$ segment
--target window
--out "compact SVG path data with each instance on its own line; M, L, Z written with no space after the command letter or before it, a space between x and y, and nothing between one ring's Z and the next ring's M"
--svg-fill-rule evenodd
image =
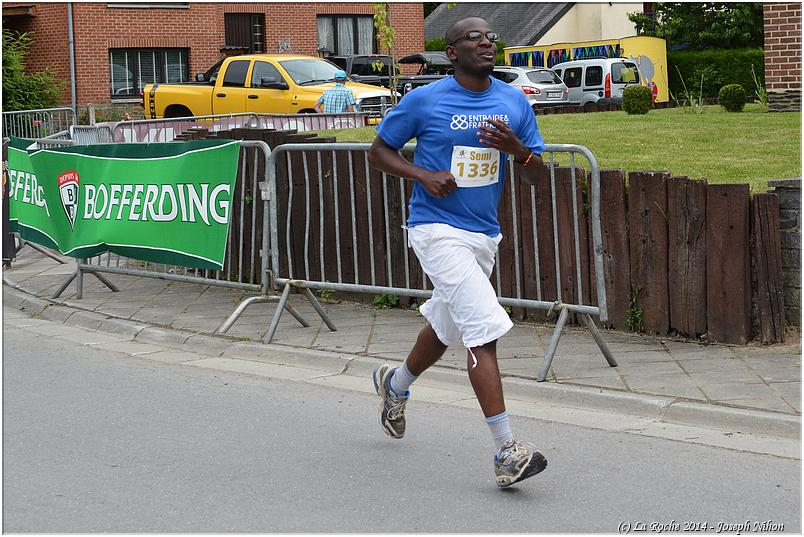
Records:
M564 81L568 88L581 87L581 67L575 68L566 68L564 75Z
M539 70L537 71L529 71L527 74L528 79L532 82L538 84L561 84L562 82L558 75L552 71L546 70Z
M223 86L226 87L244 87L247 73L250 62L249 60L237 60L229 63L224 75Z
M598 66L590 66L586 68L585 81L585 86L598 86L602 84L602 67Z
M518 79L518 74L514 72L502 71L494 71L491 75L502 81L508 83L510 83Z
M353 58L352 69L352 74L362 76L390 76L390 67L389 62L386 58L374 56L374 57L366 56ZM379 69L375 69L375 64L379 61L383 66Z
M319 59L298 59L294 60L287 60L278 62L283 68L293 79L296 84L303 86L331 82L335 81L335 74L338 69L335 65L327 61Z
M632 63L624 63L614 63L611 65L612 83L616 84L631 83L640 83L639 74L636 65Z
M242 49L250 53L261 53L265 52L264 39L264 14L246 13L225 13L224 18L225 40L225 47L230 48Z
M554 69L554 71L557 75L560 79L561 78L562 70L563 69Z
M188 49L110 49L110 80L111 96L117 98L129 98L138 96L146 84L155 83L180 83L189 81Z
M252 70L251 87L256 88L261 87L261 79L267 77L274 78L276 82L283 82L284 79L275 66L269 63L260 61L256 61Z
M371 54L376 52L376 41L374 31L373 17L371 15L363 16L323 15L317 17L318 35L318 47L326 49L335 55Z

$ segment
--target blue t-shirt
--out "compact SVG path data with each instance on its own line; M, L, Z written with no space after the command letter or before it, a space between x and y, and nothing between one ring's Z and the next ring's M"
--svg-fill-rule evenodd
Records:
M501 119L509 125L526 147L539 156L545 146L536 124L535 115L522 91L494 78L486 91L476 92L466 89L452 76L413 90L405 95L397 106L390 111L378 126L378 136L390 147L398 149L415 137L417 141L413 164L434 171L450 170L454 146L466 146L487 149L477 135L479 125L489 118ZM493 237L500 233L497 210L503 188L507 154L501 152L497 182L480 187L458 188L444 198L433 197L419 182L415 183L410 201L408 226L435 223L443 223L467 231L483 233Z

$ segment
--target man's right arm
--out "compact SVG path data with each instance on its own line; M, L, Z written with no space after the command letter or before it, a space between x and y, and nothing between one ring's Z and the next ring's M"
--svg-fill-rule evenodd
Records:
M417 181L432 195L436 197L447 197L457 186L454 177L448 170L440 171L433 171L414 165L408 161L384 141L381 137L377 136L374 141L368 153L369 163L375 168L389 174Z

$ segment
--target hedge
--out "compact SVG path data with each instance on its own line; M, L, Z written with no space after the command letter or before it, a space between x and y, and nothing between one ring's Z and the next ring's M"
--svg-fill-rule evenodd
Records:
M685 90L676 67L678 67L688 90L697 94L700 88L702 74L704 75L703 94L704 98L716 98L722 85L739 84L745 88L748 95L755 95L756 89L751 68L752 64L759 81L764 85L764 49L734 49L732 50L679 51L667 51L669 88L673 95L679 98Z

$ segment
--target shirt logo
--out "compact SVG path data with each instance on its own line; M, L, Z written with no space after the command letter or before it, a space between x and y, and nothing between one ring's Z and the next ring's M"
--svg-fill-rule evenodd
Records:
M451 130L459 130L468 129L469 123L466 115L456 115L458 114L452 116L452 120L450 126Z
M488 119L494 119L499 120L510 125L509 115L505 114L482 114L474 115L456 114L451 117L450 129L455 130L476 129L483 125L489 126Z

